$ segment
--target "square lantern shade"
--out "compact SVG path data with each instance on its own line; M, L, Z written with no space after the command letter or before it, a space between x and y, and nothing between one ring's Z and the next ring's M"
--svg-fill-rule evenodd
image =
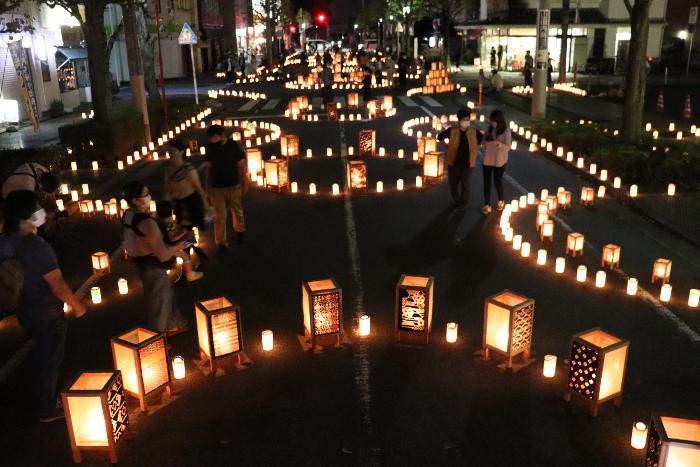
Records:
M543 240L548 239L553 242L554 226L554 221L549 219L544 220L540 229L540 241L545 241Z
M109 255L105 252L96 252L91 255L91 260L92 264L93 274L100 276L105 275L110 272L110 268Z
M305 110L306 109L308 108L309 103L308 96L297 96L296 100L298 104L298 106Z
M115 369L121 371L125 392L139 400L142 412L146 410L145 397L159 389L166 389L170 394L170 377L168 364L166 339L165 334L143 328L136 328L111 339L111 345Z
M444 175L444 164L445 162L444 153L439 151L426 152L423 162L423 176L427 183L434 183L440 181Z
M104 212L107 217L111 218L115 218L119 215L119 211L118 206L116 199L111 199L104 204Z
M396 287L395 321L396 325L396 341L413 343L428 344L433 314L434 278L420 276L402 275Z
M266 187L276 188L279 192L283 189L288 189L289 182L288 173L288 164L286 159L273 159L264 161L265 176Z
M433 138L427 137L418 137L417 140L417 149L419 160L423 160L426 153L437 150L437 140Z
M617 245L612 244L608 244L604 246L602 255L601 264L603 267L608 266L612 269L619 266L620 261L621 247Z
M73 459L76 464L82 461L82 451L108 451L111 463L118 463L116 446L126 432L129 421L122 379L120 370L112 372L83 372L61 395L70 440Z
M348 171L347 178L348 176L348 185L351 190L367 190L367 166L365 162L361 160L350 160L347 165Z
M581 193L581 204L587 206L593 205L595 200L595 192L593 188L589 187L583 187Z
M209 361L211 371L214 372L218 363L224 359L238 355L243 351L242 334L242 325L239 305L234 304L226 297L219 297L195 303L195 311L199 346L201 358Z
M563 190L565 191L560 191L557 196L558 206L565 210L570 208L571 204L571 191L567 191Z
M358 147L360 156L375 156L376 140L376 134L375 130L368 129L360 130L359 137L359 143Z
M299 157L299 136L291 134L287 134L285 135L281 135L280 138L281 155L285 157Z
M338 118L338 109L335 103L336 102L330 102L326 104L326 108L327 116L328 120L337 120Z
M262 173L263 167L263 162L262 153L261 149L257 148L247 148L246 151L247 166L248 174L251 180L256 180L258 175Z
M646 466L663 467L677 467L696 466L700 465L700 419L695 419L677 416L659 415L653 415L651 426L648 433L646 447Z
M312 281L306 281L302 283L302 304L305 336L310 343L312 349L319 345L339 345L343 332L342 309L342 290L333 278Z
M350 109L355 109L359 108L359 94L357 93L348 93L347 96L347 107Z
M568 233L565 253L567 254L571 253L574 258L577 254L582 255L584 246L584 236L579 233L574 232L569 234Z
M484 308L483 351L485 359L489 358L490 351L494 351L504 356L507 360L506 367L511 369L513 357L522 354L525 361L529 358L531 347L534 322L535 301L531 299L508 290L504 291L485 299Z
M368 118L372 118L376 117L380 108L380 106L379 102L375 99L376 100L371 100L367 101L367 104Z
M662 284L666 284L670 280L670 276L672 264L672 261L664 258L658 258L654 263L651 280L652 284L657 280L661 280Z
M590 404L590 409L593 416L597 416L598 406L607 400L614 399L615 404L619 405L621 401L629 345L629 341L614 336L598 328L594 328L572 336L568 381L569 396L574 393Z

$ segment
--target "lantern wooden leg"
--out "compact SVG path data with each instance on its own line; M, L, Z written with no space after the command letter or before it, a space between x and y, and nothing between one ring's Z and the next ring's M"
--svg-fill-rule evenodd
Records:
M594 403L591 404L590 413L591 416L593 417L597 417L598 413L598 404L594 402Z
M166 392L168 396L168 397L172 397L172 388L171 383L168 383L166 386Z
M618 407L621 406L622 396L620 395L616 397L613 400L614 405Z
M72 454L73 462L77 464L82 462L82 456L80 450L76 448L72 448Z
M139 396L139 400L140 408L142 412L146 412L146 408L145 399L143 396Z
M489 348L487 347L483 347L482 352L483 356L485 360L489 360L490 356Z
M530 357L530 350L531 349L527 348L522 353L524 363L527 363Z
M118 458L117 454L116 449L112 448L109 451L109 458L111 463L113 464L117 464L118 462Z
M512 356L508 356L507 362L506 365L506 369L512 369Z

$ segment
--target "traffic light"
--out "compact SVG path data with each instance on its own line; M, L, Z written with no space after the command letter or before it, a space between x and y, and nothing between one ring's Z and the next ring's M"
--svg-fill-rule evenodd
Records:
M289 33L293 33L292 34L296 33L296 26L294 25L289 25Z
M321 12L317 14L316 19L319 24L322 25L326 24L328 17L325 13Z

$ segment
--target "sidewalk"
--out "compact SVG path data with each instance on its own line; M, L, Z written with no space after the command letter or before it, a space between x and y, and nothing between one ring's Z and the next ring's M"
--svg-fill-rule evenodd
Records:
M23 124L17 132L7 132L0 134L0 149L18 149L44 146L59 143L58 128L64 125L78 121L81 117L81 113L72 113L56 118L49 119L40 122L39 131L35 133L32 125Z

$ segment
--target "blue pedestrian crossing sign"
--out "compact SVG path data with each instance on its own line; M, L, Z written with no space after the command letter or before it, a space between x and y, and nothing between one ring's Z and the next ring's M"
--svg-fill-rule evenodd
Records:
M198 40L196 35L188 23L185 22L181 31L178 38L178 43L182 45L192 45L197 44Z

